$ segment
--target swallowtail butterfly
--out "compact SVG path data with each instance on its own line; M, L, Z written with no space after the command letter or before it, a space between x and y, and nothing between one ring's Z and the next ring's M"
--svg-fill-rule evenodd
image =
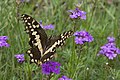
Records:
M51 60L49 59L53 58L57 47L58 47L62 46L65 42L66 39L70 37L73 33L73 31L69 31L65 32L64 33L59 35L60 36L51 36L49 39L48 37L44 30L43 29L37 21L30 16L26 14L22 14L21 17L23 21L25 24L25 30L28 35L29 33L29 39L30 37L29 42L29 46L30 44L31 48L27 50L27 53L30 57L30 63L37 63L35 64L40 65L45 62Z

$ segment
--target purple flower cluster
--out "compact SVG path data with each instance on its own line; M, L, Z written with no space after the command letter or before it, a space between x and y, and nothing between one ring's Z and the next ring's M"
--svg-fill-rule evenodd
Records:
M57 80L73 80L71 79L66 76L63 76Z
M19 63L23 63L25 61L24 56L24 54L16 54L15 57Z
M11 46L5 41L9 38L6 36L0 36L0 47L4 47L3 46L7 47Z
M70 18L74 18L77 19L75 18L80 18L84 20L86 20L86 12L79 10L79 8L74 9L76 10L70 10L67 12L71 12Z
M42 65L42 73L47 75L51 73L59 74L60 72L60 63L51 61L49 61L43 64Z
M51 24L43 26L42 23L42 21L40 21L40 25L43 29L48 30L52 29L53 30L54 29L54 25Z
M109 58L107 59L111 59L115 58L119 53L120 55L120 49L116 47L115 40L115 38L113 37L109 37L107 38L108 42L108 43L104 45L99 49L101 49L98 54L98 56L101 54L106 56L107 57Z
M74 36L76 36L75 39L75 43L78 44L82 45L83 44L86 42L92 42L94 39L89 33L83 30L84 31L79 31L78 33L78 31L74 33Z

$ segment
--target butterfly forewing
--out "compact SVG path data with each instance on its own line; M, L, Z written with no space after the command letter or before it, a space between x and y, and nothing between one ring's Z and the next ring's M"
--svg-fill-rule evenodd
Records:
M36 46L39 50L39 55L40 53L42 57L43 53L43 52L45 48L45 45L47 41L47 35L43 29L41 27L37 21L30 16L26 14L22 14L21 16L25 24L25 30L29 35L29 39L30 37L29 41L29 45L32 47Z

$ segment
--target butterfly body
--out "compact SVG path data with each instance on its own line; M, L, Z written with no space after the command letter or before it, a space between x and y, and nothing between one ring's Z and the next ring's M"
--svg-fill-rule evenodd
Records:
M30 62L33 63L33 62L37 64L38 65L40 65L45 62L51 60L49 59L53 58L56 51L56 48L61 46L64 45L66 39L70 37L73 33L73 31L69 31L65 32L64 33L59 35L60 36L52 36L49 38L48 39L47 35L44 30L37 21L30 16L26 14L22 14L21 17L22 18L24 23L25 23L25 30L28 35L29 33L29 39L30 37L29 42L29 46L30 44L31 48L27 50L27 54L29 54L30 58Z

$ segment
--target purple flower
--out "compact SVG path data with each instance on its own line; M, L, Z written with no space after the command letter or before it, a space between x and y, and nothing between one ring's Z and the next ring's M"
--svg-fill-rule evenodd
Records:
M78 44L84 44L84 43L81 37L80 38L78 37L75 38L75 43Z
M30 0L19 0L22 2L30 2Z
M120 54L120 49L118 48L116 48L116 53L119 54Z
M84 31L78 31L80 32L76 31L74 34L75 37L76 35L75 42L77 44L84 44L86 42L92 42L94 39L89 33L83 30Z
M77 13L71 10L68 11L72 13L70 16L69 14L70 18L78 18Z
M40 25L43 29L48 30L52 29L53 30L54 29L54 25L51 24L43 26L42 23L42 21L40 21Z
M66 76L63 76L57 80L73 80L71 79Z
M42 65L42 73L47 75L51 73L59 74L60 72L60 63L51 61L49 61L43 64Z
M84 20L86 20L86 12L79 10L79 8L74 9L76 10L70 10L67 12L71 12L70 18L80 18Z
M9 38L6 36L0 36L0 40L7 40Z
M115 42L115 38L113 37L107 37L107 39L109 43L114 42Z
M99 56L101 54L106 56L107 57L109 58L107 59L111 59L115 58L119 53L120 55L120 49L115 46L117 45L113 42L115 42L115 38L113 37L108 37L107 40L108 38L108 43L104 45L99 49L101 49L98 54Z
M25 0L20 0L21 2L25 2Z
M46 25L42 27L47 30L52 29L53 31L54 27L51 23L50 25Z
M23 63L25 61L24 56L24 54L16 54L15 57L19 63Z
M4 47L3 46L7 47L11 46L5 41L9 38L6 36L0 36L0 47Z

